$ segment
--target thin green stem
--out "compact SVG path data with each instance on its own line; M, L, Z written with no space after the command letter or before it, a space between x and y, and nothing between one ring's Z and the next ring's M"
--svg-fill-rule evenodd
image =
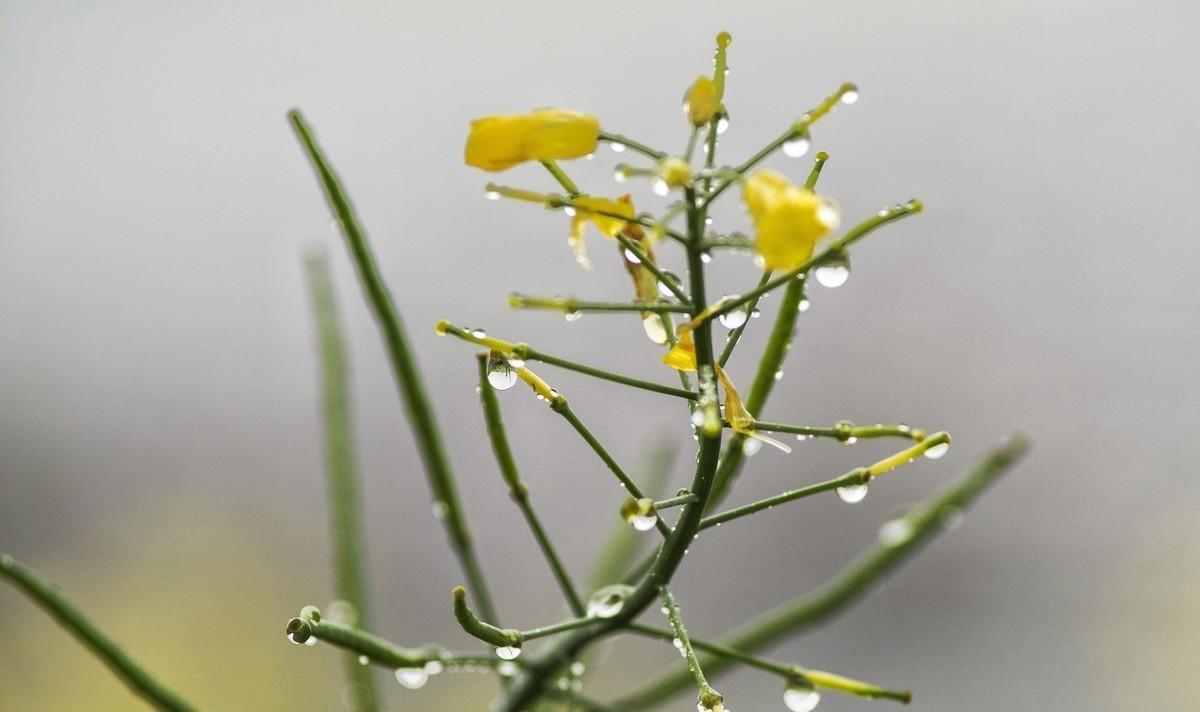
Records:
M693 126L689 134L689 135L684 154L684 161L690 164L693 156L698 137L700 133L700 127L696 126Z
M1022 436L1016 436L989 454L964 477L887 524L881 542L862 553L857 559L815 591L797 598L761 615L722 638L719 644L747 652L754 652L821 622L840 612L942 530L944 518L959 512L969 506L983 490L993 483L1027 451L1028 443ZM688 687L692 677L686 670L676 670L653 680L613 705L619 709L647 709ZM729 661L719 658L704 659L705 667L710 676L729 666Z
M466 601L467 593L463 586L457 586L452 591L454 615L465 632L482 641L501 648L513 647L520 648L522 643L521 633L514 629L503 629L493 624L479 618Z
M703 710L713 710L723 703L723 696L709 685L682 620L678 604L666 585L660 587L660 595L674 632L674 640L678 641L689 671L692 675L699 689L698 698L699 702L698 707Z
M573 199L581 193L576 185L557 164L554 160L543 160L539 161Z
M478 354L480 393L489 438L501 473L510 490L510 495L521 511L566 600L576 616L583 616L585 608L563 564L545 531L529 500L528 488L521 478L506 434L498 399L488 380L488 354Z
M197 709L159 681L116 643L97 628L66 596L60 588L6 554L0 554L0 577L6 578L102 661L135 694L157 709L172 712L193 712Z
M313 253L305 261L317 331L322 371L322 395L326 460L336 595L354 609L354 623L362 628L369 625L362 565L363 545L357 470L354 457L346 357L328 261L324 253ZM370 670L358 664L355 656L345 656L345 673L352 691L350 697L354 709L369 712L377 708L377 698Z
M749 325L751 318L758 304L759 298L755 298L745 308L747 318L738 326L729 332L726 342L718 361L719 365L724 367L731 356L735 348L745 330ZM765 270L760 278L758 286L761 287L771 280L772 270Z
M551 408L560 414L578 433L617 478L621 485L632 497L640 499L645 496L641 491L599 441L575 414L565 399L559 399L551 403ZM660 518L656 523L656 527L664 537L670 535L670 529Z
M919 441L926 437L924 430L914 429L904 424L886 425L882 424L858 426L843 420L832 427L810 426L761 421L756 421L754 429L769 432L789 433L811 437L833 438L843 442L851 442L855 440L891 437L910 439Z
M543 297L514 293L509 295L509 307L516 309L530 309L558 311L567 314L587 312L598 313L618 313L641 312L666 313L691 313L690 305L661 302L603 302L580 300L573 297Z
M615 144L619 144L652 159L657 161L666 156L664 152L656 150L644 144L619 134L601 130L599 134L599 140Z
M814 158L814 164L805 183L805 188L809 190L814 190L818 181L823 168L829 158L829 154L824 151L819 151Z
M803 116L786 131L733 170L740 177L745 175L748 171L782 147L784 143L806 134L809 128L833 109L847 93L857 90L853 84L847 83L841 86L838 91L826 98L819 104ZM721 182L717 187L708 192L702 204L705 208L739 179L731 178Z
M581 617L522 631L520 633L523 640L531 640L539 638L546 637L596 624L602 619L590 617Z
M436 326L437 333L444 335L451 335L468 342L499 351L508 357L528 361L537 361L586 375L640 389L692 400L698 398L696 393L618 374L542 352L524 343L515 343L489 336L478 330L473 331L459 327L443 319Z
M383 334L394 373L401 392L435 502L445 514L442 520L453 548L481 609L495 620L494 609L478 562L455 480L426 390L399 315L350 200L332 167L317 143L309 126L298 110L289 112L289 119L313 166L331 209L337 220L357 269L365 294Z
M682 304L690 306L690 300L678 281L663 272L654 261L649 259L642 247L633 240L622 234L618 233L616 238L624 249L631 253L638 259L639 263L647 268L656 278L659 283L665 286Z
M665 499L654 502L655 510L659 511L696 502L699 499L693 494L689 492L688 493Z
M838 488L863 484L871 479L865 468L856 468L834 479L785 492L705 517L699 526L701 531L728 521L751 515L776 506Z
M463 665L494 667L503 661L490 654L449 653L439 648L406 648L357 627L321 620L319 614L313 615L314 607L309 606L301 612L301 616L290 620L287 626L288 638L301 645L314 638L366 658L368 662L392 669L409 668L421 668L431 662L442 663L448 667Z

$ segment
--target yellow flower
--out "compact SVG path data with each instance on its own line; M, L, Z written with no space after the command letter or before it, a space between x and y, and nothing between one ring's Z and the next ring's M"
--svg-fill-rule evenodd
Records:
M743 435L771 445L787 453L791 453L791 448L783 443L757 432L755 418L751 415L741 399L740 395L727 375L720 366L714 364L714 368L721 383L725 390L724 416L734 431Z
M634 217L634 210L629 194L614 200L605 198L585 196L572 200L572 206L574 213L571 222L569 241L579 263L586 269L591 269L591 263L586 254L584 240L587 224L589 220L608 238L613 239L629 222L613 215L629 218Z
M528 160L546 160L579 158L593 152L598 142L599 122L595 117L575 111L563 109L543 108L521 115L499 115L472 120L465 148L465 163L489 171L501 171Z
M670 367L680 371L693 372L697 370L697 365L694 341L689 324L681 324L677 329L677 340L675 344L663 357L663 362Z
M660 195L666 195L670 188L686 186L691 180L691 169L687 162L679 158L673 157L667 157L660 160L656 167L653 186L656 193Z
M720 108L720 103L715 85L712 79L706 76L700 76L690 88L685 97L684 108L686 115L693 126L699 127L708 123Z
M816 243L839 223L837 208L830 202L806 188L791 185L783 175L767 170L762 170L749 177L744 183L743 198L756 232L755 249L763 259L765 268L779 270L790 270L803 264L811 257Z

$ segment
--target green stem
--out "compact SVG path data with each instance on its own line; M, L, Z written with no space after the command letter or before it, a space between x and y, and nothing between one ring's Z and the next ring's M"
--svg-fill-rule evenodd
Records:
M348 651L358 656L365 656L369 662L392 669L407 668L421 668L431 662L440 662L448 666L459 665L480 665L493 667L502 661L490 654L448 653L443 650L434 648L406 648L356 627L325 621L302 612L302 617L294 618L288 623L287 630L289 636L295 643L303 643L312 637Z
M197 709L162 684L116 643L97 628L66 596L60 588L6 554L0 554L0 576L7 579L72 634L97 657L138 696L157 709L172 712L193 712Z
M657 501L653 504L657 512L674 507L692 503L698 501L698 497L690 493L680 495L670 498Z
M521 633L514 629L504 629L480 619L471 609L466 601L467 591L461 586L457 586L452 591L454 614L464 631L482 641L498 647L511 647L520 648L522 643Z
M442 520L465 575L475 594L477 604L490 618L495 619L494 610L476 555L455 481L433 411L400 318L349 198L335 172L317 143L309 126L298 110L289 112L289 119L315 170L331 209L337 219L358 272L365 294L383 334L394 373L396 377L435 501L440 503L445 515Z
M531 640L594 625L602 619L589 617L581 617L560 622L536 628L525 630L520 632L522 640Z
M563 188L572 198L578 196L580 192L577 186L553 160L542 160L541 163Z
M700 131L700 127L694 125L691 131L690 131L684 154L684 161L690 164L694 153L694 151Z
M686 661L688 670L692 675L699 689L698 700L698 708L702 710L713 710L723 703L723 696L709 685L682 620L679 607L668 587L664 585L660 587L660 594L674 633L674 640L679 641L680 647Z
M624 146L656 161L661 159L667 155L664 152L658 151L644 144L628 138L622 135L601 130L599 134L599 140L624 145Z
M642 247L625 235L618 233L616 238L624 249L634 254L640 264L646 267L656 278L658 282L666 286L681 303L690 307L690 300L677 281L664 273L653 260L649 259Z
M322 371L322 396L324 419L326 461L333 545L336 595L353 608L356 626L367 627L368 621L362 561L362 531L357 470L354 457L346 357L327 257L323 253L310 255L305 261L317 329ZM344 668L352 693L350 697L354 709L369 712L377 708L376 694L370 670L358 664L355 656L345 656Z
M659 302L601 302L581 300L571 297L543 297L513 293L509 297L509 307L516 309L535 309L559 311L569 314L579 312L619 313L638 312L671 313L690 313L691 309L690 305Z
M857 426L845 420L832 427L810 426L760 421L756 421L755 430L803 435L810 437L824 437L837 439L844 442L852 440L891 437L895 437L920 441L925 437L924 431L901 424L891 425L880 424L867 426Z
M644 497L643 493L584 424L580 421L564 398L551 402L551 407L563 417L578 433L617 478L621 485L632 497L640 499ZM655 525L665 538L670 534L670 528L659 518Z
M544 529L529 500L528 488L521 478L505 430L498 399L487 378L488 370L488 354L478 354L480 392L484 415L492 448L502 475L510 490L510 495L521 511L564 596L576 616L583 616L585 608L568 574Z
M527 346L522 349L519 343L517 355L528 360L534 360L601 379L641 389L691 400L696 400L699 396L694 392L629 377L571 361L547 354Z
M725 345L718 361L719 365L724 367L731 356L735 348L745 330L749 325L752 316L759 300L756 298L749 303L745 309L747 317L743 323L730 331L727 337ZM760 278L758 286L761 287L771 280L772 270L765 270Z
M856 468L836 478L827 481L788 491L741 506L705 517L701 522L700 531L729 521L757 513L775 506L842 487L865 484L871 478L865 468Z
M1022 436L1017 436L989 454L966 476L913 508L904 516L894 520L906 536L893 538L872 547L818 589L761 615L720 639L722 645L748 652L754 652L827 619L840 612L942 530L942 519L949 512L957 512L969 506L985 488L994 482L1028 450L1028 443ZM617 708L646 709L687 688L691 679L687 671L676 670L655 679L622 699ZM710 674L715 674L730 664L726 659L714 658L703 661Z

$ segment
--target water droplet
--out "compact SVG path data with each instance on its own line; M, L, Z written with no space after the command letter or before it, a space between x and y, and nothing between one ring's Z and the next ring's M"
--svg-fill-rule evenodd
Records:
M586 669L585 664L579 661L577 661L572 663L569 669L570 672L573 676L578 677L583 675Z
M516 369L525 368L526 362L522 359L511 358L507 360L509 364L512 368Z
M564 311L564 319L568 322L572 322L576 321L582 317L582 312L577 309L570 308Z
M640 532L645 532L654 528L658 521L658 517L653 500L646 498L629 498L622 505L620 512L622 517L636 530Z
M951 445L948 442L935 445L925 450L924 455L927 459L934 460L940 459L942 457L947 453Z
M482 329L475 328L471 330L471 334L476 338L481 339L486 337L486 332Z
M711 252L703 252L700 256L701 261L706 264L711 263L713 258Z
M718 117L716 131L718 135L725 133L728 130L730 122L728 113L723 113Z
M367 666L370 662L370 658L365 655L360 655L357 659L358 664L362 666Z
M844 502L850 504L858 503L864 500L868 493L868 484L863 484L851 485L837 488L836 492L839 498Z
M668 196L670 188L666 181L661 178L657 178L652 181L652 190L654 194L663 197Z
M857 88L853 87L843 93L841 99L842 103L849 105L853 104L859 99L859 93Z
M488 358L487 367L487 379L490 385L496 390L503 391L512 388L518 380L516 371L509 362L496 352L492 351Z
M897 518L889 521L883 524L880 529L878 534L878 538L881 544L888 547L894 547L905 543L913 536L913 528L910 522L903 518Z
M760 440L752 438L747 438L742 445L743 454L748 457L752 457L761 451L763 443Z
M439 674L445 669L444 663L440 660L429 660L424 664L424 669L427 674L431 676Z
M798 308L799 312L804 312L808 311L811 305L810 301L806 298L802 298L798 304Z
M495 649L497 657L503 660L514 660L520 656L521 652L521 648L518 646L500 646Z
M429 676L427 672L422 668L398 668L395 672L395 676L398 682L407 689L415 690L424 686L428 680Z
M855 436L848 436L842 441L843 445L849 446L854 444L858 442L858 438Z
M670 298L674 296L674 294L664 281L657 282L659 294L665 298ZM664 272L664 275L678 283L678 279L672 272Z
M609 142L609 146L612 151L616 153L623 153L626 149L626 145L622 143L618 142Z
M664 324L660 315L656 314L648 314L642 319L643 329L648 339L652 342L659 345L666 344L668 335Z
M810 687L793 685L784 690L783 699L785 705L790 712L810 712L816 708L820 701L820 693Z
M804 441L812 438L813 436L804 433L796 434L796 439L799 441Z
M849 258L846 253L842 252L832 255L815 268L815 274L817 282L826 288L836 288L842 286L848 279L850 275L850 267Z
M953 530L959 527L963 523L964 515L960 508L951 505L943 508L939 513L939 521L942 527L946 530Z
M826 201L822 201L816 212L816 216L818 221L829 230L836 229L840 224L841 215L838 209L833 203Z
M510 660L506 660L496 665L495 669L498 675L505 677L512 677L518 672L518 666Z
M562 209L564 214L569 217L573 217L576 215L576 211L574 207L570 206L564 206Z
M780 369L775 372L774 377L773 375L774 380L778 381L782 379L783 375L783 371L784 370Z
M627 248L624 252L624 256L627 261L631 263L636 265L641 263L641 261L637 254Z
M614 169L613 176L614 180L619 183L623 183L627 181L629 176L626 168L622 166L619 166Z
M500 200L501 194L497 191L489 190L485 192L485 198L489 200Z
M787 141L782 144L783 153L787 156L793 158L798 158L804 156L808 151L811 145L810 137L806 134L802 134Z
M702 427L705 418L703 412L699 409L698 409L694 411L693 410L690 420L694 427Z
M448 514L449 509L447 504L441 500L435 500L432 505L432 513L435 519L440 521L445 519Z
M620 613L628 597L633 590L631 586L620 584L614 584L597 590L589 599L586 610L588 616L596 618L612 618Z
M745 324L748 318L748 314L744 307L742 307L720 314L718 318L721 324L728 329L735 329ZM727 295L722 297L722 301L728 301L736 299L739 295Z
M684 648L683 642L680 638L676 637L671 641L674 647L681 652L683 652Z

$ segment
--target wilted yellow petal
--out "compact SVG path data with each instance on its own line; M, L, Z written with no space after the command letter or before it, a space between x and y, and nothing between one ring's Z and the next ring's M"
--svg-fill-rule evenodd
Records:
M773 446L785 452L791 453L791 448L783 443L757 432L755 428L756 421L745 406L738 392L724 370L718 365L714 364L714 368L725 391L724 416L734 431L748 437L756 439Z
M697 366L694 340L690 331L684 324L677 331L677 340L675 344L663 357L663 362L674 369L687 372L693 372L697 370Z
M634 214L633 207L627 196L615 201L607 198L585 196L574 199L571 204L574 211L571 221L569 241L579 263L585 268L590 269L591 263L587 256L584 241L587 223L591 221L606 237L613 238L630 222L622 218L632 218Z
M707 76L700 76L690 88L687 93L685 104L685 109L689 120L693 125L698 127L707 124L718 111L720 104L717 94L717 89L712 79Z
M656 169L657 175L669 188L682 187L686 186L691 180L691 169L687 162L675 157L667 157L660 160Z
M501 115L485 117L472 121L465 149L465 163L489 171L501 171L528 160L549 160L578 158L593 152L598 141L599 123L595 117L571 110L546 108L520 115Z
M743 199L755 228L756 236L755 248L767 269L788 270L800 266L811 257L816 243L837 224L837 212L833 205L806 188L793 186L780 174L765 170L758 172L746 180L743 189Z
M572 217L568 242L573 252L578 263L585 269L591 269L592 265L586 253L586 248L584 240L588 219L586 212L578 211Z

